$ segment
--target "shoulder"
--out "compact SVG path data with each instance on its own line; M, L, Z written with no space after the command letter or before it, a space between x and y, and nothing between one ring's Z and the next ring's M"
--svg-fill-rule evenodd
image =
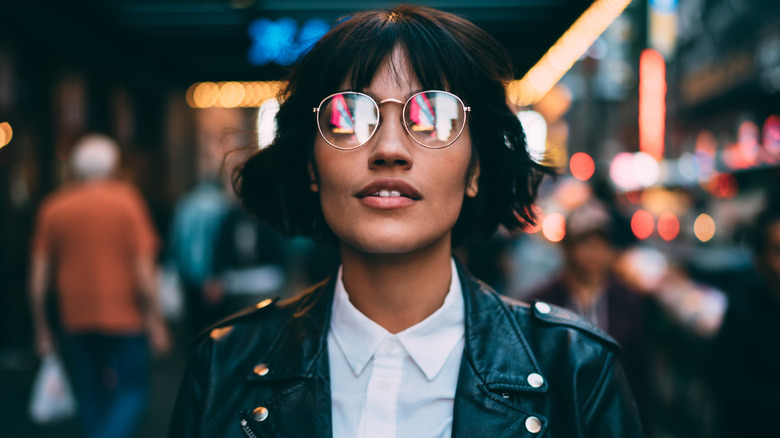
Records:
M311 287L295 297L282 301L278 297L265 299L230 316L214 324L202 332L191 342L190 347L195 350L211 349L232 348L237 345L247 349L252 345L269 344L280 330L286 326L290 319L302 313L308 305L321 290L325 282L321 282Z
M585 342L589 341L602 346L609 350L619 350L619 344L609 334L577 314L567 309L540 299L533 299L529 304L501 296L501 300L508 307L515 318L528 335L536 335L543 336L550 335L556 331L564 333L573 332L584 337ZM572 338L566 335L567 340Z
M610 335L575 313L557 305L543 300L534 299L529 302L524 302L498 294L487 285L469 274L468 282L474 294L475 303L487 314L492 313L489 308L497 305L502 311L507 313L511 322L526 341L529 347L538 355L544 355L554 351L576 357L579 350L593 352L597 350L607 354L619 351L619 345Z
M601 329L575 313L571 311L542 299L535 298L528 302L521 301L499 294L487 285L467 272L466 281L474 294L475 304L486 310L494 305L486 303L494 302L511 316L511 320L516 323L518 328L526 337L549 336L553 332L575 332L594 342L609 348L619 348L617 342L609 335Z

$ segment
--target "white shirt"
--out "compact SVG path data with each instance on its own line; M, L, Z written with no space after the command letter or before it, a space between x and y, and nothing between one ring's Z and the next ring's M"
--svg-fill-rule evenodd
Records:
M453 261L450 288L443 305L423 321L397 334L392 334L364 315L352 305L343 284L341 268L338 273L328 340L332 403L333 436L341 438L451 437L454 400L464 343L464 305L460 281Z

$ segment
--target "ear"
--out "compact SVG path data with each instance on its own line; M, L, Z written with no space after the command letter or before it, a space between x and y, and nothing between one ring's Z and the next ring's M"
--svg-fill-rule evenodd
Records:
M315 193L319 191L317 180L318 180L314 168L312 161L310 160L307 167L310 181L310 190Z
M477 196L478 192L478 182L480 174L480 166L479 162L477 162L467 184L466 191L465 193L467 197L473 198Z

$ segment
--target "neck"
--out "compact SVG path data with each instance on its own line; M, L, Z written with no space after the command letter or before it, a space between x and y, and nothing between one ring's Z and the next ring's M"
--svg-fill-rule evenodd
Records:
M449 290L452 275L451 262L451 246L449 238L444 241L409 253L399 254L368 254L343 244L341 248L342 262L342 278L351 303L366 316L390 332L397 333L422 321L441 307Z
M565 275L565 281L569 286L573 298L586 307L590 306L596 296L602 292L605 288L607 279L607 275L586 275L582 274L578 275L568 270Z

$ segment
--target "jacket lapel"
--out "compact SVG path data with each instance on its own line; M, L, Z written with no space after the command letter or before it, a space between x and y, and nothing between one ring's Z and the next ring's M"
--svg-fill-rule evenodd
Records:
M258 437L332 437L331 402L328 355L327 350L327 335L331 313L333 290L333 280L321 284L302 298L291 313L291 317L268 349L251 369L247 370L247 380L250 385L257 385L258 405L241 412L242 427L252 429L246 434L252 438L251 432ZM266 408L266 413L253 411L259 407ZM266 393L268 398L262 398Z
M495 293L489 292L486 287L468 273L458 264L459 273L463 287L465 310L465 345L456 392L453 422L453 437L473 437L477 436L504 437L543 437L547 428L547 418L527 408L528 403L523 403L523 398L538 397L547 392L548 386L531 351L510 310Z

